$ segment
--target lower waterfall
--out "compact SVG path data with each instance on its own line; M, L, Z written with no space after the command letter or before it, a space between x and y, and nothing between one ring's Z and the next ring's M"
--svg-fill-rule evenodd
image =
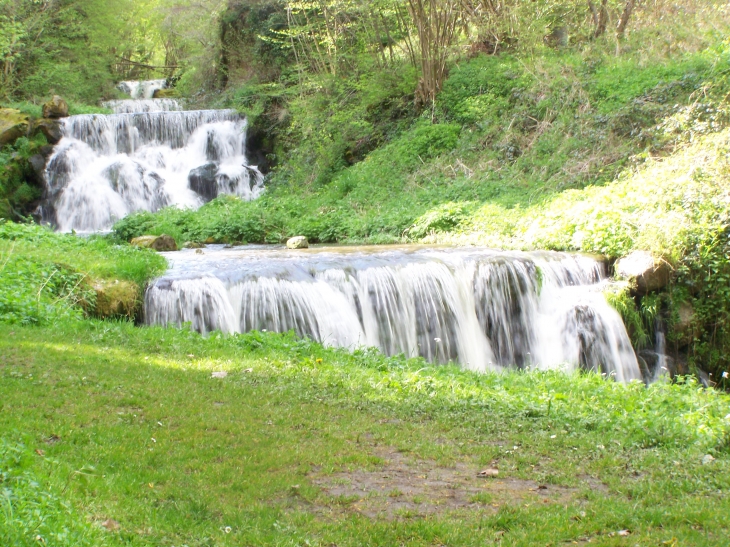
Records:
M219 330L228 333L262 330L285 332L290 330L326 345L349 348L372 346L389 355L421 356L433 363L459 362L465 368L479 371L496 370L505 367L549 369L562 367L600 371L622 382L641 379L639 366L621 317L607 303L601 291L606 281L604 264L588 256L546 252L504 252L485 249L391 248L327 248L293 252L279 249L242 247L233 249L211 246L201 254L190 250L166 254L172 268L148 288L145 297L145 323L152 325L187 325L203 333Z

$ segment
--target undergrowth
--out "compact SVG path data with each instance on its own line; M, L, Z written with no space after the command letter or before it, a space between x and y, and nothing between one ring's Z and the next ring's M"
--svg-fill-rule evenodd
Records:
M25 324L39 324L56 321L62 318L80 318L86 309L93 308L95 293L91 285L93 279L120 279L134 282L142 290L149 279L164 270L166 261L154 252L124 245L117 245L105 238L95 236L85 239L67 234L57 234L37 225L0 222L0 321Z

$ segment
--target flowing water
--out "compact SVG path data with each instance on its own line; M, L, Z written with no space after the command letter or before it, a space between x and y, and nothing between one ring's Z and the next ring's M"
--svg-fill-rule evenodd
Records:
M117 84L117 88L124 93L126 93L132 97L132 99L152 99L154 95L155 91L167 88L167 83L165 79L156 79L158 80L134 81L122 81Z
M392 248L330 248L290 251L281 249L242 247L231 249L208 247L202 254L190 251L167 254L171 269L148 288L145 297L145 321L149 324L182 326L187 323L197 331L247 332L251 330L292 331L327 345L350 348L373 346L390 355L421 356L434 363L458 362L467 368L480 371L512 367L587 369L601 371L623 382L641 378L638 363L620 316L606 302L601 292L605 279L604 265L590 257L556 253L501 252L486 249Z
M232 194L248 200L258 197L263 189L263 177L256 167L248 165L245 153L246 121L232 110L207 110L183 111L179 102L171 99L151 99L152 89L163 81L138 82L130 91L134 99L105 103L116 113L109 115L94 114L74 116L61 120L63 138L56 146L46 166L46 195L40 212L43 220L54 225L61 231L91 232L109 229L115 221L134 211L156 211L168 205L196 208L220 194Z

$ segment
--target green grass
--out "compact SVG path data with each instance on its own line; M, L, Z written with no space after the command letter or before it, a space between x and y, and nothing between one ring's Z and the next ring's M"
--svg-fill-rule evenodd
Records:
M99 237L81 238L68 234L56 234L46 228L35 225L0 221L0 321L25 323L40 323L67 316L81 316L83 304L91 304L96 296L90 285L93 280L124 280L134 282L141 292L149 279L163 271L166 265L165 260L154 252L114 243L107 238Z
M167 208L155 214L143 213L121 220L114 230L125 239L145 233L167 233L182 241L211 239L222 242L280 242L293 235L305 235L313 242L391 242L401 240L412 225L420 225L409 236L419 238L430 233L463 232L461 222L437 223L431 231L422 219L450 202L466 213L492 207L499 212L498 230L478 227L485 238L499 231L515 232L508 226L511 217L530 207L546 207L567 191L608 184L647 157L668 154L703 126L705 132L722 129L728 121L724 100L729 89L727 44L720 44L698 52L641 61L629 53L619 57L597 50L555 52L546 50L536 57L479 55L454 65L433 110L416 113L406 92L413 76L408 70L401 79L387 69L368 79L314 79L300 96L276 85L247 86L230 92L221 104L252 112L253 129L264 127L268 139L274 141L279 165L269 177L265 195L251 203L224 196L194 212Z
M554 545L588 540L597 545L725 545L730 526L730 506L725 493L730 486L730 397L701 389L693 382L621 385L592 374L568 376L556 371L476 375L451 366L433 367L419 360L388 359L374 352L345 353L285 335L255 333L229 337L155 328L134 328L130 323L65 322L46 328L0 326L0 429L3 433L0 539L15 545L34 545L38 534L50 545L77 545L76 535L95 545L491 545ZM367 516L364 510L406 497L402 484L357 497L328 494L328 484L345 484L357 474L389 469L389 459L398 457L413 467L467 468L467 481L479 489L466 508L444 507L424 516L417 508L429 501L415 496L412 508L385 516ZM527 488L505 491L499 484L520 479L547 486L545 501ZM478 479L478 470L497 466L498 479ZM122 526L112 533L99 528L109 518ZM50 539L62 526L73 532L64 539ZM211 378L212 371L228 371L226 379ZM615 534L628 528L629 539Z

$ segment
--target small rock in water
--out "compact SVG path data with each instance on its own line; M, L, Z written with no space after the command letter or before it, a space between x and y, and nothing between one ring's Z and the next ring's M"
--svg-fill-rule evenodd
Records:
M149 248L159 252L172 251L177 251L178 249L175 240L169 235L164 234L159 236L147 235L138 237L131 240L131 245L145 248Z
M211 377L214 378L226 378L227 376L227 372L225 371L214 371L216 372L212 372Z
M299 249L308 248L309 246L307 238L304 236L296 236L287 240L286 246L290 249Z
M198 254L204 254L204 251L201 249L195 249L195 253Z
M715 459L712 455L708 454L706 454L702 459L702 464L705 465L712 463Z

